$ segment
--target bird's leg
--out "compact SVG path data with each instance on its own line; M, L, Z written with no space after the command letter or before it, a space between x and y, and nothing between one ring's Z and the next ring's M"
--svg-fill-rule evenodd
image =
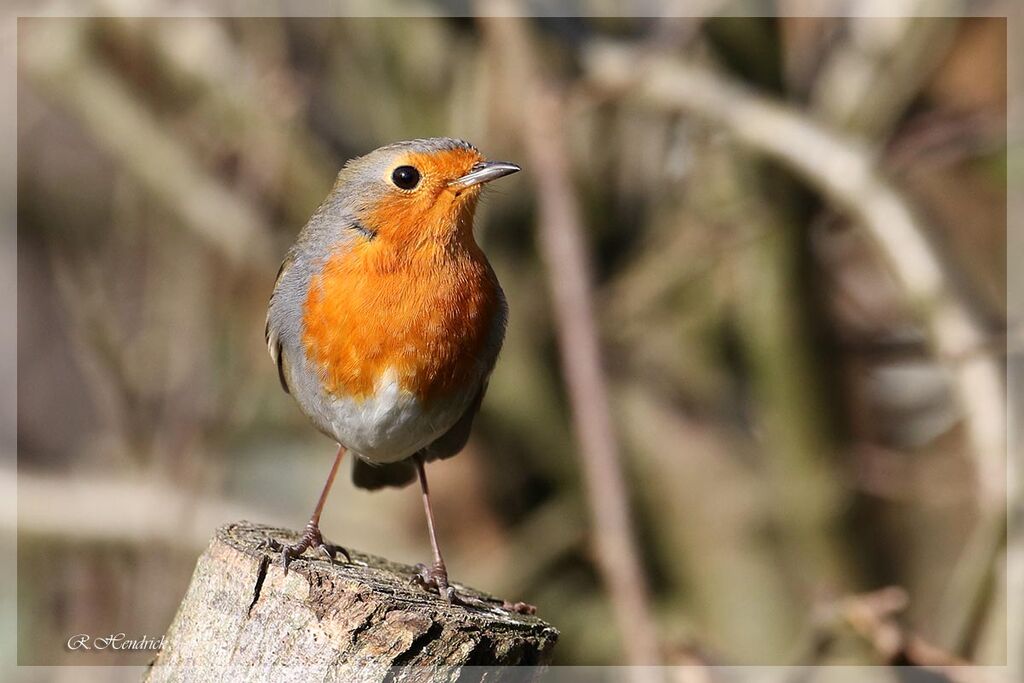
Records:
M449 585L447 570L438 544L430 499L423 458L418 454L413 456L417 469L427 521L429 535L432 547L434 559L433 564L429 567L421 563L415 566L418 572L413 581L426 588L436 590L438 594L448 602L468 607L487 608L492 606L488 602L472 596L462 595ZM503 610L525 614L535 614L536 608L529 604L520 602L512 603L506 601L501 604Z
M438 544L425 470L423 457L418 454L412 457L415 462L422 491L423 502L427 520L428 530L433 552L433 564L429 567L422 564L417 565L418 573L416 581L426 588L431 588L437 591L439 595L449 602L457 601L456 591L449 585L447 570Z
M325 542L319 528L320 517L327 498L346 450L343 446L339 446L336 457L312 515L305 527L303 535L296 544L285 545L273 538L268 538L264 543L264 547L281 552L284 571L287 576L290 561L299 556L307 549L313 548L325 556L328 560L333 560L336 554L340 553L345 556L347 562L351 562L351 557L345 548Z

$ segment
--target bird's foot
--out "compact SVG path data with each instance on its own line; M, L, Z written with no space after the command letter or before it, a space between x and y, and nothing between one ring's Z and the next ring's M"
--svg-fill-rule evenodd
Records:
M428 590L432 590L449 603L465 605L470 605L448 582L447 570L443 563L435 563L429 567L421 563L416 565L417 574L413 577L413 582Z
M323 538L318 525L311 520L306 526L303 535L296 544L284 544L270 536L264 540L260 548L281 552L284 572L287 576L290 562L301 555L308 549L313 548L327 559L332 562L337 554L343 555L348 563L352 562L351 557L347 550L342 546L326 543Z
M457 591L449 584L447 571L444 565L436 563L429 567L421 563L415 566L417 573L412 577L412 582L424 588L435 592L449 603L463 606L484 609L491 609L499 601L489 601L462 594ZM505 611L528 615L535 615L536 607L524 602L516 602L502 601L500 607Z

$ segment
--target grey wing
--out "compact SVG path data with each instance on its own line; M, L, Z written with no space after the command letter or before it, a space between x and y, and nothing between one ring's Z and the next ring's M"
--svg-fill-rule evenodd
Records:
M291 393L287 382L286 359L283 351L280 333L280 327L279 312L275 306L276 301L282 281L294 262L290 251L283 261L276 276L274 289L269 300L265 331L266 344L271 357L277 368L280 384L286 393Z

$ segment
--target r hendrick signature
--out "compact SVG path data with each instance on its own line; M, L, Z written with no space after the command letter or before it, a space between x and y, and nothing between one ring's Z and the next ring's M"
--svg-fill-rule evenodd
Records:
M163 647L164 635L157 638L144 635L140 637L129 638L124 632L113 634L108 634L95 637L89 634L77 634L70 637L67 642L68 650L159 650Z

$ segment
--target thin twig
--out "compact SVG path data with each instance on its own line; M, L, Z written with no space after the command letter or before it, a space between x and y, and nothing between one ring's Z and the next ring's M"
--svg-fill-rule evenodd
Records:
M592 526L596 537L597 563L611 599L629 664L656 664L659 660L656 628L651 610L647 583L634 534L626 485L623 475L617 439L613 429L606 378L604 374L593 304L593 289L581 216L569 174L568 151L562 127L564 104L558 92L536 76L535 53L522 17L481 17L491 48L506 67L523 89L517 110L524 114L519 122L530 174L537 190L539 239L554 307L562 365L570 397L575 430L579 444ZM491 14L515 14L515 6L490 3Z
M909 597L904 590L898 587L887 587L871 593L849 596L839 601L834 607L835 616L868 642L883 660L890 664L915 666L933 671L955 683L979 683L989 680L982 669L973 670L970 663L936 646L899 623L897 617L908 605Z

